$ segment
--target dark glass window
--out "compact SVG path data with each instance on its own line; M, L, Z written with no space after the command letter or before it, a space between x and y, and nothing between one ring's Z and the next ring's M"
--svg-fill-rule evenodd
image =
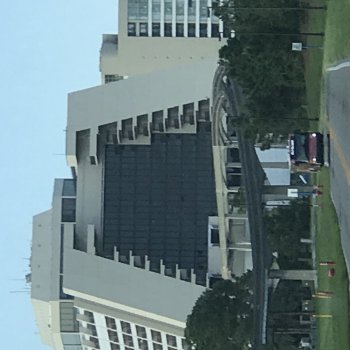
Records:
M212 31L211 36L214 37L218 37L220 36L219 29L219 24L212 24Z
M201 23L200 24L200 37L207 37L207 24Z
M75 212L76 202L75 198L63 198L62 201L62 206L61 221L64 222L75 222Z
M148 24L146 23L141 23L140 22L139 27L140 36L148 36Z
M160 23L152 23L152 36L157 37L161 36L160 35Z
M128 36L136 36L136 23L130 22L128 24Z
M147 340L138 338L138 341L139 349L144 350L148 350L148 344Z
M177 23L176 26L176 36L179 37L183 37L184 35L184 24L180 23Z
M163 350L163 346L161 344L153 343L153 349L156 350Z
M116 329L116 324L115 319L114 319L110 317L106 316L105 318L107 327L108 328L116 330L117 328Z
M214 244L219 244L219 229L215 228L212 228L211 231L211 243Z
M116 331L113 331L108 329L107 331L108 331L109 340L116 343L120 342L118 340L118 335Z
M176 347L177 345L176 341L176 337L172 335L167 334L166 336L167 340L167 344L171 346L175 346Z
M69 196L69 197L77 195L75 193L75 181L72 179L65 179L63 183L63 190L62 195L65 196Z
M188 37L195 37L195 23L189 23L188 26Z
M144 327L140 326L137 325L136 328L137 336L143 338L147 338L146 329Z
M121 322L122 332L125 333L131 334L131 328L130 323L122 321Z
M124 344L127 346L131 346L131 348L134 344L133 343L133 338L131 336L124 334L123 335Z
M159 331L151 330L152 340L160 343L162 342L161 333Z
M167 37L171 37L172 35L172 24L170 23L165 23L164 28L164 35Z

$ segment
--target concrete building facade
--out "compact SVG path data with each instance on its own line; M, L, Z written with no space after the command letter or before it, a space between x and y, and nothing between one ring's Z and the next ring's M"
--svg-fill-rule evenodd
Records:
M209 58L219 60L218 51L224 42L221 38L229 37L230 33L224 26L223 22L214 16L212 9L212 0L127 0L119 2L118 34L104 34L100 57L100 67L102 83L106 83L117 80L124 76L128 76L195 62Z

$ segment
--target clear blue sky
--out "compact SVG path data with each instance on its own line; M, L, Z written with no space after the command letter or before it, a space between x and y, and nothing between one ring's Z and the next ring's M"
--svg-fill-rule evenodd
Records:
M0 6L0 41L1 45L0 64L1 69L0 92L0 115L2 128L0 137L1 155L1 237L0 254L2 273L0 293L1 309L0 327L2 336L1 349L26 350L36 350L47 349L41 342L35 324L29 293L11 293L11 291L21 291L25 289L24 275L30 271L28 264L32 231L32 216L50 208L54 178L71 176L69 170L66 166L64 154L64 131L66 123L67 93L73 91L99 84L100 79L98 65L102 33L115 33L117 29L117 0L71 0L67 1L49 0L22 1L17 0L2 0Z

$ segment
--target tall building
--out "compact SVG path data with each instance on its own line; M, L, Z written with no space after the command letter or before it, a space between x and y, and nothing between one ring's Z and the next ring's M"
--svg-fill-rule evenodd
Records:
M218 60L218 51L224 42L220 39L230 36L230 31L223 25L222 21L213 15L212 6L212 0L127 0L119 2L118 34L103 35L103 40L100 58L100 67L102 82L106 83L117 80L122 76L128 76L141 73L147 73L155 70L172 67L182 64L186 64L209 58Z
M217 65L218 50L222 43L217 39L226 33L221 22L212 16L210 0L131 0L119 2L119 35L105 35L101 51L100 71L105 84L69 94L66 136L66 157L74 179L56 180L52 209L37 216L34 221L32 256L32 298L40 333L45 343L59 350L134 350L183 350L186 319L198 297L214 281L231 273L242 274L251 264L244 251L229 254L220 247L211 132L212 82ZM237 244L250 238L246 217L240 212L238 222L233 223L234 214L225 219L228 229L235 232ZM239 182L232 183L231 190L236 191Z
M35 216L33 220L33 227L32 248L30 264L31 268L31 298L38 328L43 343L57 350L82 350L78 324L76 320L76 315L77 311L74 306L73 297L63 293L63 226L65 222L75 222L74 214L75 210L75 194L74 181L70 179L58 179L55 181L52 205L51 209Z
M217 241L217 213L211 141L211 84L217 61L208 59L192 64L165 69L69 94L66 139L66 155L73 174L73 180L56 180L52 211L39 215L40 221L47 220L50 224L36 223L33 235L32 262L45 258L46 272L32 264L32 297L40 332L47 343L58 349L72 350L83 349L158 349L179 350L184 348L184 330L187 317L200 294L228 268ZM48 250L40 250L36 237L40 230L39 240L47 241ZM36 285L47 291L44 297L37 294ZM69 332L65 324L70 322Z

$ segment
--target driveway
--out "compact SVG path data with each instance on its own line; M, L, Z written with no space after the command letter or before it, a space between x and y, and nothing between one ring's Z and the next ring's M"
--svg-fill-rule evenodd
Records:
M327 111L329 119L330 141L330 156L331 178L331 191L333 200L337 213L341 231L342 244L348 270L349 274L350 260L350 61L346 61L328 69L327 74Z

